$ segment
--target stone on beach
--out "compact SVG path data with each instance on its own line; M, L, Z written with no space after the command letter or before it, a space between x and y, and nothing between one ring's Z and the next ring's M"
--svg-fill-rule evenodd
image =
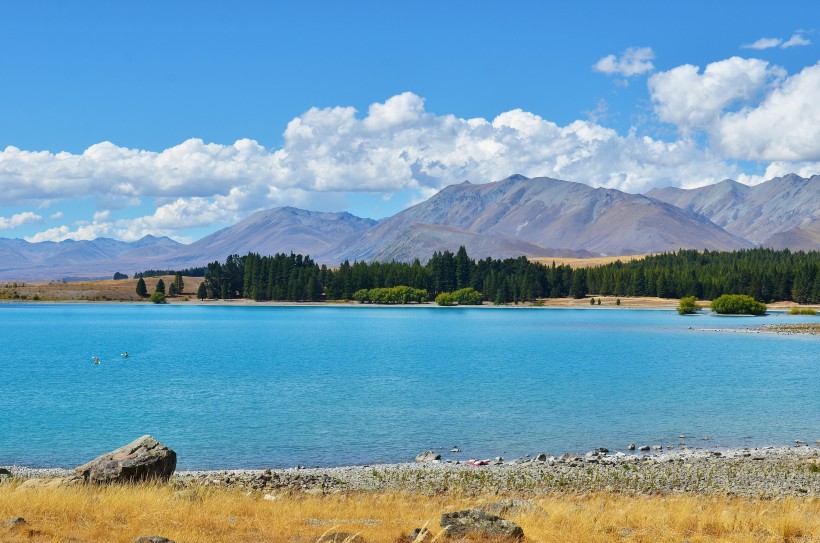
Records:
M173 540L160 536L139 536L133 543L175 543Z
M155 479L166 481L173 475L176 467L176 453L148 434L130 443L113 451L104 454L76 468L75 472L87 482L98 483L111 483L134 482Z
M433 462L440 461L442 455L429 450L418 454L415 458L415 462Z
M497 516L489 514L477 508L442 514L440 521L440 526L445 532L445 538L464 538L469 536L494 540L503 539L519 540L524 538L523 529L515 523Z

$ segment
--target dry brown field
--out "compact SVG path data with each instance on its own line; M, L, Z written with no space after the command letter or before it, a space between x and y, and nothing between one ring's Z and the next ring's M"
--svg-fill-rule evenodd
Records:
M35 282L13 281L0 283L0 300L45 301L79 301L83 302L96 301L139 301L140 299L136 294L137 279L124 279L122 280L108 280L65 282ZM184 283L184 294L170 299L170 301L182 301L186 298L196 299L196 292L203 278L197 277L183 277ZM160 277L145 278L146 286L149 294L153 292ZM170 283L175 279L173 275L161 277L165 283L167 293Z
M448 541L439 528L440 515L508 497L495 494L475 496L452 494L434 495L382 492L364 492L315 495L296 493L270 496L206 487L196 491L176 491L172 485L96 486L20 489L17 482L0 484L0 540L7 543L88 542L133 543L139 536L160 535L179 543L314 542L324 535L339 531L360 536L365 543L391 543L401 541L416 528L427 526L436 541ZM557 493L529 497L544 510L507 516L523 528L526 542L592 542L671 543L716 541L746 543L820 542L820 499L811 497L770 500L710 495L646 495ZM6 520L21 516L27 523L10 527Z

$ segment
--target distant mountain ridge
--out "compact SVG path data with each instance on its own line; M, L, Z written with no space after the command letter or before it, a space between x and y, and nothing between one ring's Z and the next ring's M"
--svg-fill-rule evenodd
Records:
M429 199L386 219L327 255L336 259L383 260L395 259L406 260L418 257L416 247L425 247L428 256L432 249L455 248L463 244L475 258L507 256L510 249L527 256L557 256L556 251L577 251L586 254L630 254L676 250L682 247L696 247L717 250L729 250L753 246L749 242L726 232L701 216L645 196L628 194L614 189L593 188L585 184L546 178L528 178L516 174L503 180L485 184L464 183L447 187ZM486 238L515 240L519 247L509 243L509 249L493 247L494 252L484 252L478 243ZM429 239L429 230L435 226L441 239L436 243ZM440 227L452 228L450 235L444 236ZM410 247L406 242L426 238Z
M307 254L319 262L334 266L344 260L426 260L435 251L452 250L464 245L471 257L582 257L674 251L681 248L732 250L760 245L805 250L820 249L820 175L806 179L792 174L751 187L729 180L696 189L662 188L641 195L549 178L528 178L518 175L486 184L463 183L449 186L427 200L379 221L357 217L347 212L325 213L286 207L260 211L235 224L187 245L149 235L133 243L101 238L95 240L31 243L17 239L0 239L0 280L31 280L109 278L117 271L130 274L143 269L181 269L204 265L215 260L222 261L230 254L293 252Z
M705 216L725 230L759 245L779 249L808 250L820 248L820 175L804 178L794 174L781 176L754 186L748 186L729 179L716 184L694 189L664 188L648 191L648 196Z

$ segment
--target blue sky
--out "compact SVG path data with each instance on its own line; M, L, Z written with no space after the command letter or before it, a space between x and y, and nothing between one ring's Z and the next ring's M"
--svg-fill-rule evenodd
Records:
M636 192L667 185L694 187L730 177L751 184L793 171L805 176L820 173L820 28L820 7L814 2L617 2L347 2L139 2L5 2L0 19L0 44L4 53L0 79L0 236L42 241L103 236L134 240L149 232L189 242L260 209L286 205L324 211L346 210L375 219L394 213L456 181L490 182L514 173L549 176Z

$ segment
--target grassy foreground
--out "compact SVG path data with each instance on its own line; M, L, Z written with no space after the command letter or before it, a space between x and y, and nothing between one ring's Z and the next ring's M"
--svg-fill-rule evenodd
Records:
M178 491L171 485L110 486L106 487L82 486L24 489L14 480L0 485L0 542L90 542L131 543L140 535L162 535L180 543L285 541L292 542L312 542L325 533L337 531L358 534L367 542L392 542L426 524L438 541L443 541L438 523L441 513L463 509L505 497L497 495L469 496L454 494L429 495L391 492L362 492L313 495L302 493L281 494L270 500L258 493L250 494L215 487ZM727 496L682 494L650 495L553 493L537 496L532 500L548 512L508 516L522 527L527 541L554 542L602 542L619 541L656 543L690 541L765 542L820 541L820 499L812 497L765 500ZM29 524L8 527L6 519L23 516Z

